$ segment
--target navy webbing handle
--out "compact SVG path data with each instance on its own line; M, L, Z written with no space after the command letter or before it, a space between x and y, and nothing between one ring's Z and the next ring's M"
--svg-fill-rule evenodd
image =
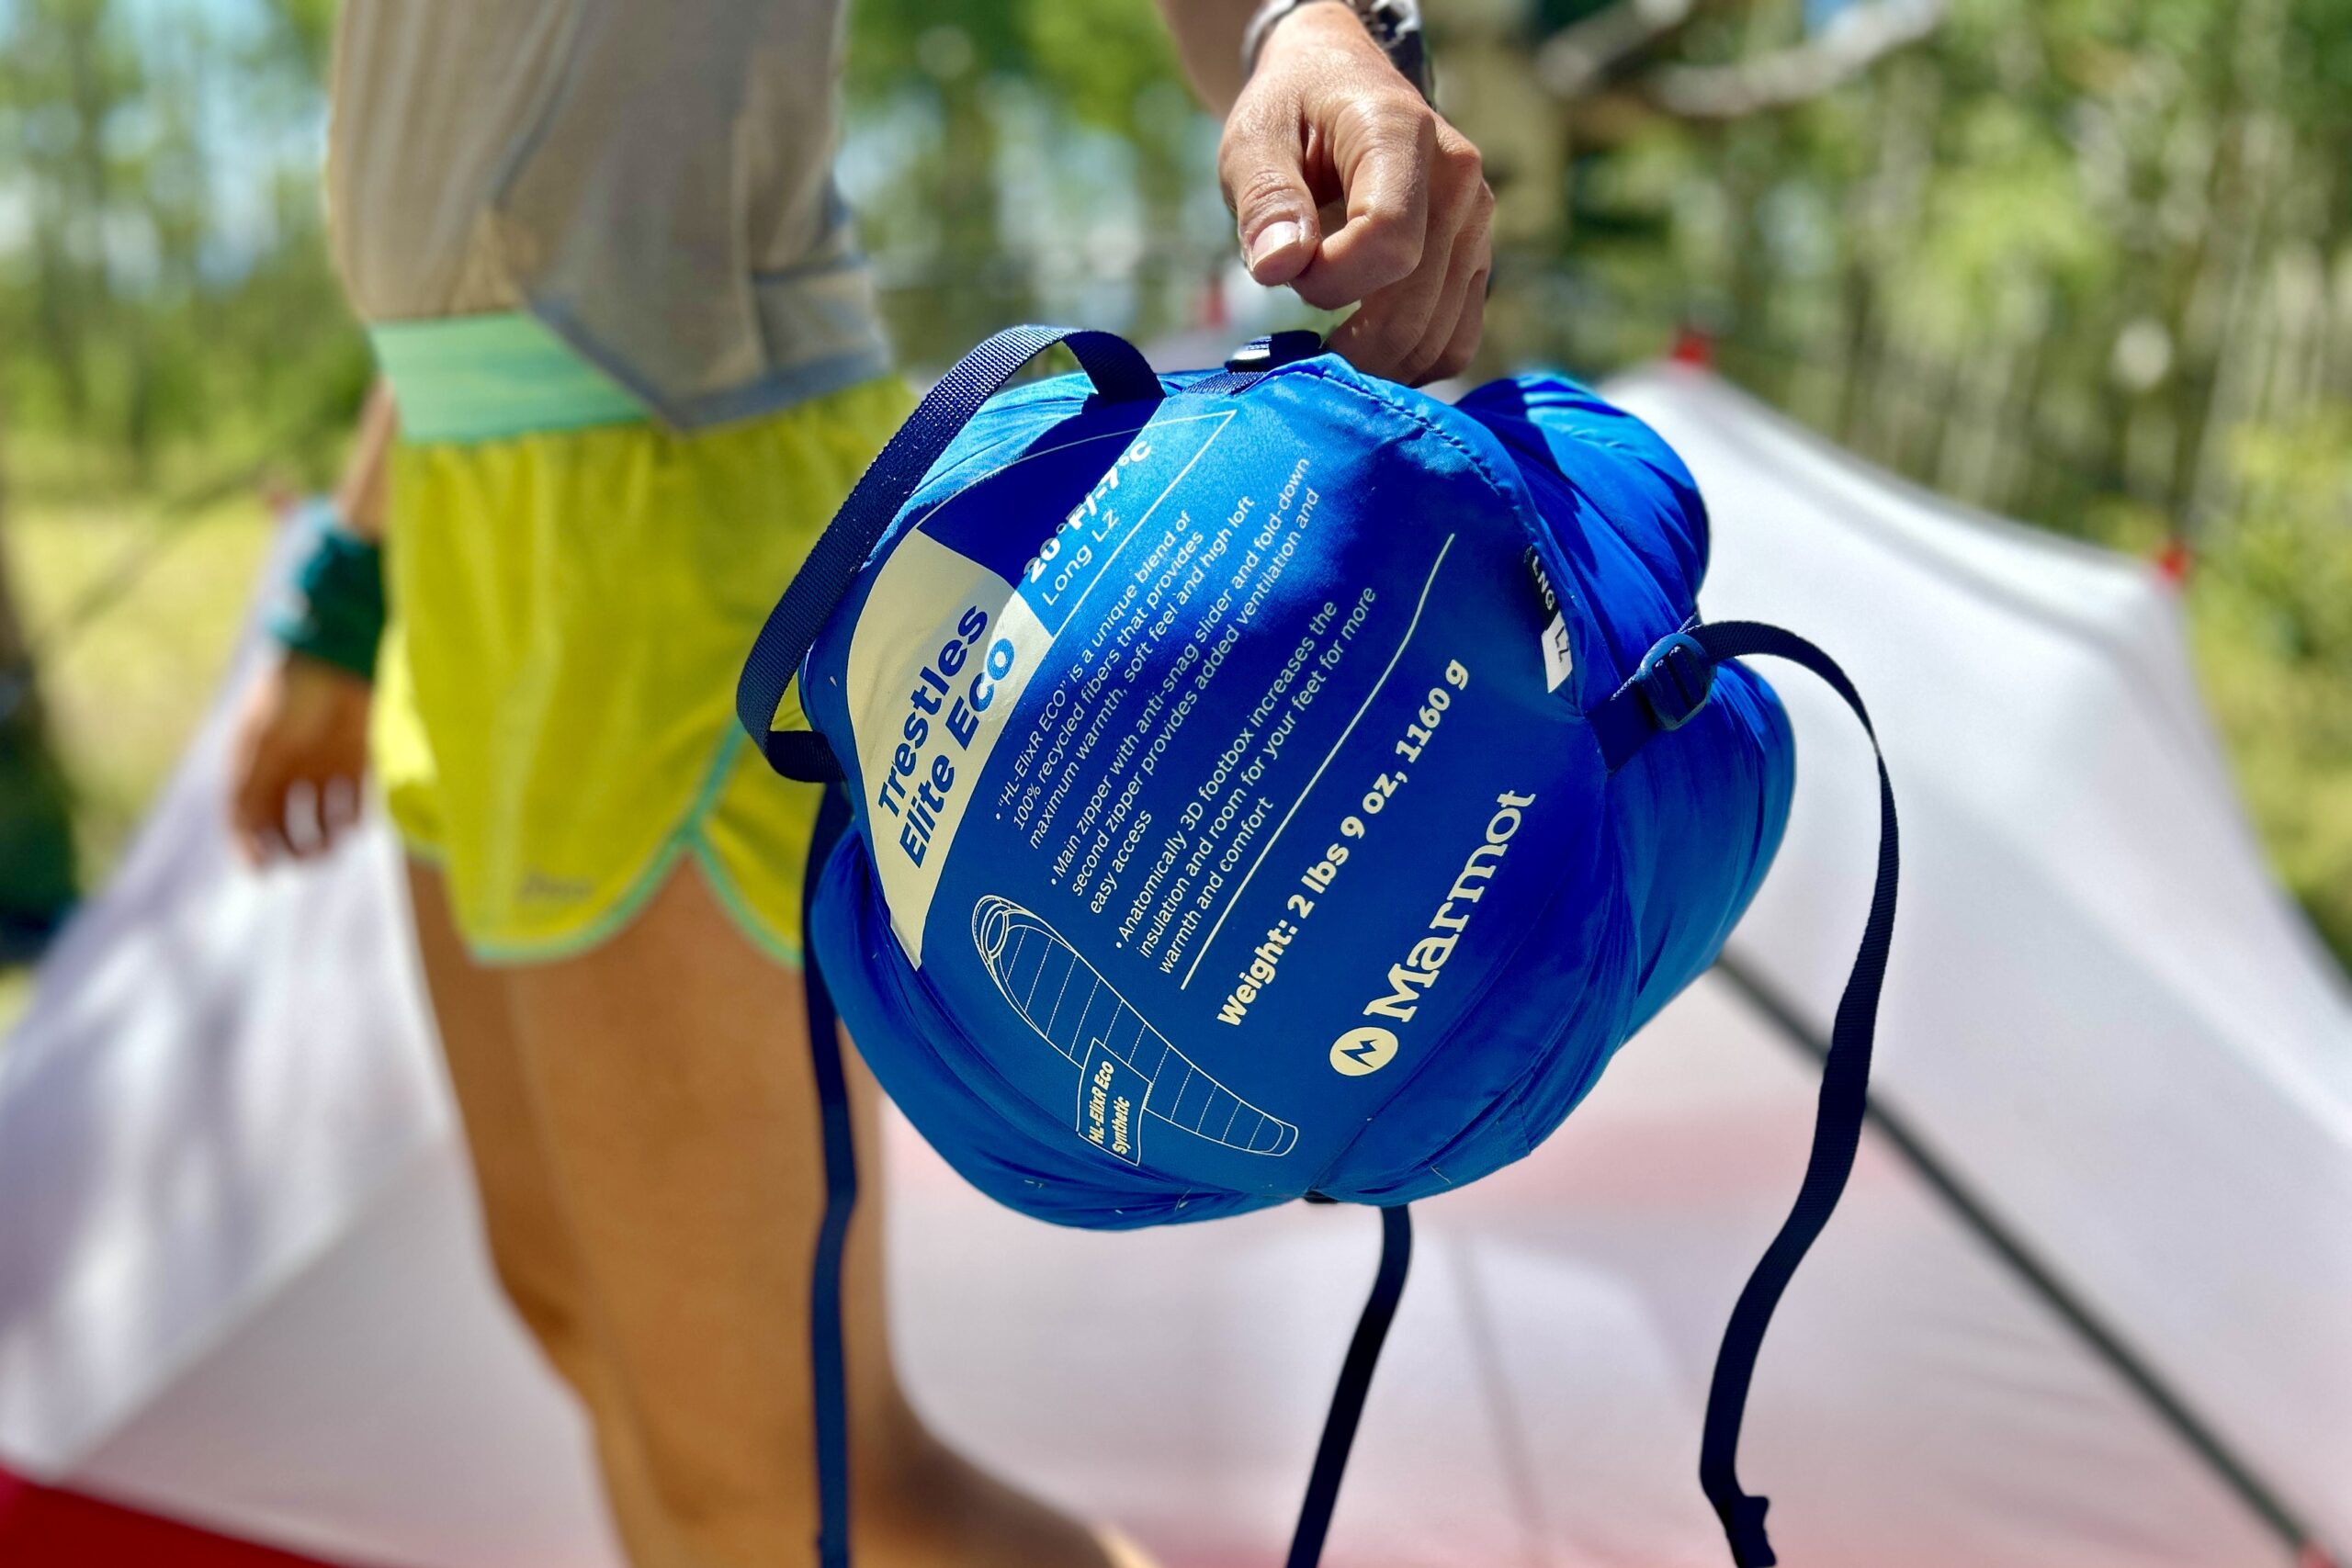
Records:
M1724 1527L1738 1568L1770 1568L1776 1561L1763 1524L1769 1500L1744 1492L1736 1474L1736 1448L1755 1365L1770 1317L1798 1266L1834 1211L1852 1168L1864 1122L1876 1016L1894 931L1899 864L1896 806L1883 757L1862 699L1833 659L1809 641L1768 624L1728 622L1688 626L1653 648L1636 674L1590 715L1612 773L1657 734L1680 727L1706 702L1716 663L1754 654L1789 660L1811 671L1839 694L1870 736L1877 765L1881 816L1878 867L1864 932L1836 1014L1820 1088L1811 1148L1798 1199L1743 1290L1727 1324L1713 1371L1702 1433L1700 1471L1702 1485Z
M1410 1263L1412 1235L1408 1207L1401 1204L1382 1209L1383 1245L1375 1280L1345 1359L1319 1443L1285 1568L1317 1568L1336 1505L1338 1494L1380 1355L1401 1297Z
M807 1020L820 1122L826 1199L813 1261L809 1302L811 1388L819 1509L818 1558L820 1568L850 1568L849 1457L842 1280L845 1241L858 1195L854 1132L834 1007L817 962L813 941L814 891L827 861L851 824L848 798L839 787L828 787L820 803L804 874L801 929Z
M1115 334L1091 330L1024 324L998 332L966 355L930 389L917 409L870 464L771 613L747 657L736 692L739 718L777 773L810 782L830 782L842 775L823 738L809 730L772 729L773 716L824 622L933 465L985 402L1035 356L1058 343L1068 345L1105 400L1158 400L1163 389L1142 354Z

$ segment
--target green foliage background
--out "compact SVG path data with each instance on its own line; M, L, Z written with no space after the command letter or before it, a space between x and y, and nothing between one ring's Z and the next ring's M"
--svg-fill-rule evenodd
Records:
M1669 110L1675 72L1746 65L1805 45L1826 0L1702 0L1566 103L1540 89L1544 39L1608 0L1429 0L1448 109L1489 151L1503 209L1487 369L1544 357L1590 374L1657 354L1692 323L1717 336L1725 372L1863 456L1969 502L2137 553L2180 542L2194 559L2185 596L2203 678L2273 864L2338 952L2352 957L2352 0L1951 0L1935 32L1801 102L1726 118ZM328 0L0 0L0 529L88 867L104 867L209 690L266 530L258 506L161 504L259 462L302 484L328 474L368 370L325 255L316 175L334 8ZM842 169L907 364L935 368L989 328L1023 316L1079 319L1148 337L1198 322L1219 302L1252 321L1213 177L1216 128L1192 106L1149 0L855 0ZM140 584L86 627L62 625L78 593L130 562ZM129 693L153 720L132 743L111 719Z

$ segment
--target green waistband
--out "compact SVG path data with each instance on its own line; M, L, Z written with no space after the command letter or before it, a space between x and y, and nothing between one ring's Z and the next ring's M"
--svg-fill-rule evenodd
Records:
M428 442L470 442L644 419L647 411L625 388L590 362L532 314L515 311L374 324L369 330L376 357L393 391L404 439Z

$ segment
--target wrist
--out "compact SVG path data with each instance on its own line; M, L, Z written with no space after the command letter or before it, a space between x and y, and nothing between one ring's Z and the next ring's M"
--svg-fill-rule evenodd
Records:
M1245 82L1261 70L1274 68L1300 56L1327 57L1335 51L1363 60L1379 59L1396 69L1426 98L1428 95L1427 65L1420 35L1418 5L1412 0L1263 0L1245 34L1243 58Z
M1301 0L1272 19L1260 44L1258 62L1261 65L1287 50L1302 47L1329 48L1335 43L1347 48L1372 44L1370 34L1350 0Z
M354 668L351 662L300 647L290 646L281 642L278 650L279 668L286 680L304 682L349 683L364 690L372 688L374 680L372 669L365 671Z
M321 521L312 549L296 577L289 603L273 623L270 630L290 654L304 656L365 680L370 679L388 615L379 546L345 531L338 517Z

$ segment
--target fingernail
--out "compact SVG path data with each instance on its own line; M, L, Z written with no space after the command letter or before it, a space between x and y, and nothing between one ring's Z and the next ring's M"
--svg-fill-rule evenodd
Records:
M1304 234L1301 226L1295 221L1283 220L1270 225L1261 232L1251 246L1248 257L1248 265L1253 270L1273 256L1297 243Z

